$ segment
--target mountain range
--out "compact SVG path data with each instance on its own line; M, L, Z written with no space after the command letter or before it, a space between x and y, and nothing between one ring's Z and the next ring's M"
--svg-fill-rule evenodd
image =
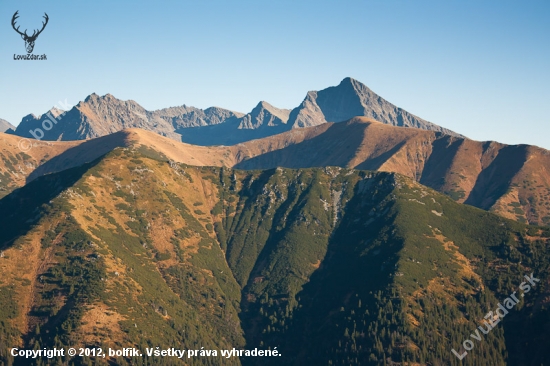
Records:
M129 129L96 139L66 142L33 141L34 147L24 154L19 147L19 137L0 133L3 148L0 152L0 197L42 175L78 166L95 159L117 147L141 146L161 154L168 160L199 166L220 166L244 169L269 169L277 167L300 168L330 166L396 172L448 195L458 202L472 205L521 222L544 225L550 225L550 152L541 148L525 145L507 145L495 142L479 142L438 132L390 126L364 117L357 117L342 123L326 123L316 126L291 130L280 134L231 146L214 146L206 147L179 143L145 130Z
M16 129L0 135L0 365L122 365L364 365L371 366L514 365L526 366L549 364L550 299L550 152L539 147L474 141L419 118L387 102L355 80L347 77L337 86L308 94L301 105L289 111L261 101L248 115L215 107L203 110L185 105L149 112L135 102L92 94L67 112L54 108L43 116L26 116ZM138 348L144 355L61 357L28 360L11 355L10 347L35 350L57 348ZM222 357L221 349L277 350L279 357ZM150 357L146 349L197 350L197 357ZM209 350L211 356L198 356L199 350ZM511 308L511 294L519 296Z
M363 84L351 78L345 78L339 85L319 91L308 92L302 104L292 110L279 109L262 100L250 113L245 114L216 107L208 108L204 110L186 106L167 108L155 111L148 111L133 101L122 101L109 94L102 96L92 94L68 111L63 112L55 108L39 116L26 115L16 129L14 134L25 137L37 137L30 132L39 129L44 135L42 139L51 141L58 140L69 141L100 137L129 128L139 128L152 131L175 140L198 145L229 145L277 134L293 129L320 125L329 122L341 122L356 116L365 116L393 126L412 127L436 131L455 136L459 134L419 118L399 108L380 97ZM50 129L43 129L42 124L49 119L54 120L55 126Z

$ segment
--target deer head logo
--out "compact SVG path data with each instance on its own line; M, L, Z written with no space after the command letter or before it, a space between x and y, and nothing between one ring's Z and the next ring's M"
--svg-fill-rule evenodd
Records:
M16 28L16 20L19 16L18 15L18 11L12 16L12 26L15 31L20 34L22 38L25 42L25 46L28 54L32 53L34 48L35 42L40 33L43 31L47 24L49 19L48 15L45 12L45 21L43 24L42 29L38 30L34 30L33 34L30 37L27 33L27 30L24 32L19 31L19 27Z

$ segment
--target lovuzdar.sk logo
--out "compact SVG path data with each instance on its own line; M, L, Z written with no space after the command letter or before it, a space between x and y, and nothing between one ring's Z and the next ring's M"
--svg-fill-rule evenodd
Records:
M19 18L18 11L16 11L12 18L11 24L13 28L21 37L24 40L27 53L27 55L18 55L14 54L14 60L47 60L47 56L45 54L41 55L36 55L32 54L35 46L35 41L45 28L48 23L49 18L46 12L44 16L45 21L43 21L41 30L35 29L32 35L28 35L26 29L23 33L19 30L20 26L16 26L16 20Z

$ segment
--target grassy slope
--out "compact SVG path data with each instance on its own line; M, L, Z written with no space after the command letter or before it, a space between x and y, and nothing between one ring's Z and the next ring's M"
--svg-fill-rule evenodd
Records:
M515 289L524 274L533 272L547 279L548 232L507 220L475 208L459 204L402 176L337 168L289 170L247 171L173 164L147 157L147 150L118 149L92 164L40 178L0 201L0 212L7 218L1 236L5 256L0 261L3 278L0 287L2 341L6 344L46 345L61 344L130 346L197 347L220 349L236 347L279 347L286 364L382 364L391 360L457 364L449 349L457 348L488 310ZM507 357L522 363L529 357L548 361L545 351L530 355L510 341L516 335L511 325L534 316L539 327L545 325L544 294L539 289L527 299L521 311L510 317L467 357L465 363L481 359L502 365ZM246 363L269 363L269 359L242 359ZM530 348L546 340L533 337ZM229 364L220 358L213 363Z
M93 160L118 147L127 147L139 144L153 148L171 160L196 166L222 166L249 169L267 169L278 166L296 168L334 166L399 173L446 194L458 202L470 204L517 221L545 225L550 224L550 155L547 150L527 145L506 145L495 142L479 142L418 129L393 127L364 117L356 117L347 122L297 129L276 135L231 146L197 146L180 143L152 132L138 129L128 129L103 137L86 141L60 142L32 141L35 147L23 154L18 146L19 137L0 133L0 197L38 176L74 167Z

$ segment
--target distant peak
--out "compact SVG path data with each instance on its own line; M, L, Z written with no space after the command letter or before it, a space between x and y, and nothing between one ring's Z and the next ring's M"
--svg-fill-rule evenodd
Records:
M39 117L33 113L31 113L23 117L23 119L38 119Z
M275 107L272 106L272 105L265 101L260 101L255 108L256 109L265 109L269 110Z
M306 98L304 99L314 100L318 95L318 91L308 91L306 95Z
M88 97L85 98L84 102L88 102L92 100L117 100L117 98L112 95L113 94L108 93L102 96L101 96L94 92L95 93L91 93Z
M350 77L345 77L341 82L336 88L352 90L355 94L361 95L370 94L374 97L378 96L369 88L363 83L355 79Z
M260 101L252 111L251 113L254 114L260 113L263 110L267 111L272 114L286 121L287 117L286 115L288 114L286 110L280 109L276 107L265 101Z
M60 109L54 106L49 110L49 114L50 113L56 118L60 115L66 112L66 111Z
M97 100L99 97L99 95L94 92L95 93L92 93L84 99L84 102L89 102L91 100Z
M357 80L353 78L349 77L345 77L341 82L341 84L346 83L352 83L357 82Z
M355 79L350 77L345 77L341 82L339 86L342 86L349 85L355 88L360 87L366 87L366 85Z

